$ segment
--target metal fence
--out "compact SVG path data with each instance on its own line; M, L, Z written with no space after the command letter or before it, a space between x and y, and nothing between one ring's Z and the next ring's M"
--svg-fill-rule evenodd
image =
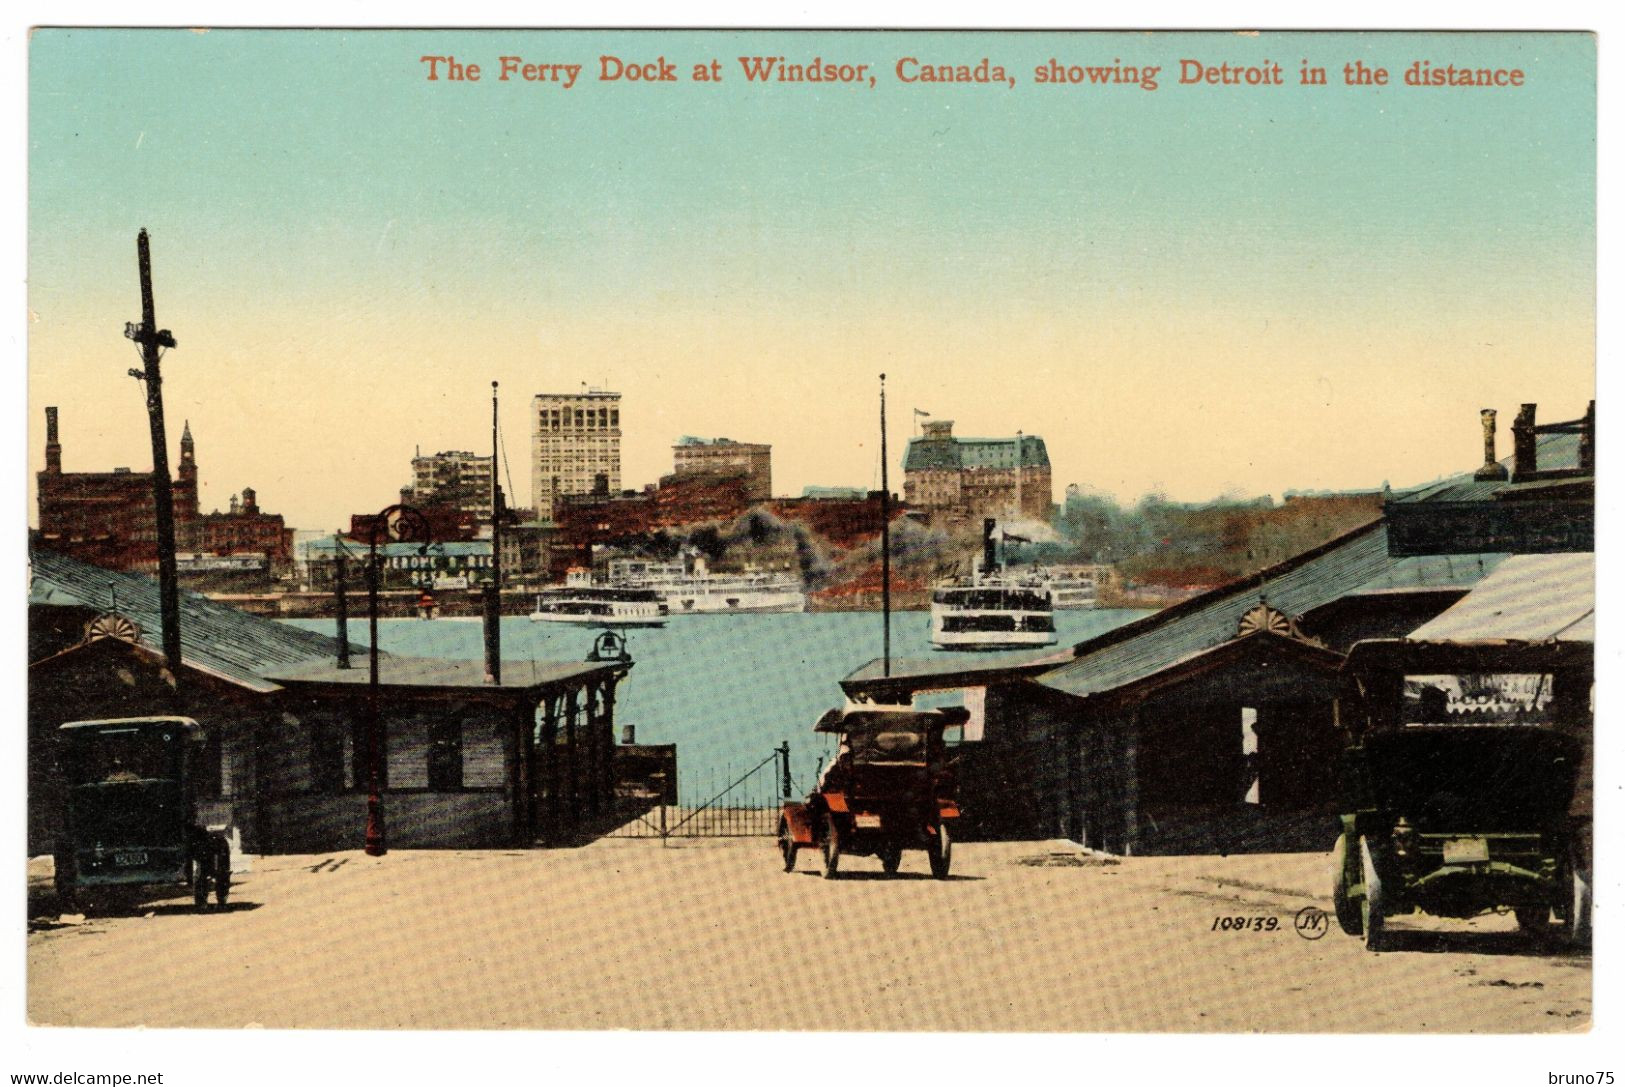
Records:
M629 819L609 833L610 838L676 838L772 836L776 833L783 800L791 794L792 784L789 772L789 744L784 743L756 765L736 775L726 767L700 786L689 789L672 804L623 798Z

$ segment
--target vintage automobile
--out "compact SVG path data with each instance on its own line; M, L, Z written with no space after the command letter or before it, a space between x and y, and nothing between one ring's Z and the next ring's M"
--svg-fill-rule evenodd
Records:
M1391 945L1387 919L1416 910L1444 917L1469 917L1488 910L1511 910L1525 932L1547 934L1554 914L1577 943L1589 939L1590 887L1570 807L1583 750L1579 740L1545 726L1410 724L1369 733L1345 754L1342 830L1334 848L1334 907L1341 928L1376 952Z
M65 908L159 885L189 884L196 908L204 909L211 886L218 906L226 906L230 884L230 851L224 828L201 825L195 778L206 734L198 723L186 717L150 717L69 722L60 727L61 760L66 780L66 825L55 851L55 887Z
M959 815L951 760L946 757L944 730L964 723L970 714L962 707L917 711L907 706L861 705L827 711L815 725L815 731L840 735L840 749L804 802L785 802L778 828L778 844L785 872L793 871L801 847L819 849L823 877L836 878L844 855L876 856L887 874L897 873L904 849L925 850L933 878L946 879L950 871L952 842L948 823Z

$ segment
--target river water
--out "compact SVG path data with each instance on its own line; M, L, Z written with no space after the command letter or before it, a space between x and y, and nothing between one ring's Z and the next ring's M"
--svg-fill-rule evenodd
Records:
M628 648L636 664L617 690L616 726L634 725L638 743L677 743L681 795L685 801L754 767L788 739L797 790L810 785L818 760L832 752L831 740L810 730L819 713L842 703L839 680L882 653L881 617L875 613L826 613L673 616L665 628L627 631ZM598 631L507 616L501 620L505 679L523 680L525 661L582 660L590 649ZM483 656L481 625L477 620L380 620L380 648L402 656L478 659ZM1147 614L1143 610L1063 610L1055 613L1060 646L1070 645ZM927 612L895 613L891 619L893 660L943 655L930 647ZM333 620L289 620L294 625L332 634ZM364 617L348 624L352 642L366 644L367 626ZM962 652L968 665L978 654Z

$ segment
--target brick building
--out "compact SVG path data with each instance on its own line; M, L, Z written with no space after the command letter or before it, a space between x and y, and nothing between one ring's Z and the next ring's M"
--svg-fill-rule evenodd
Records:
M771 446L767 444L735 442L727 438L705 439L684 436L674 447L674 476L685 479L742 475L747 479L749 497L754 501L766 501L771 498Z
M1048 522L1052 511L1051 470L1043 438L1018 434L1013 438L957 438L952 433L952 420L926 422L923 435L910 439L904 462L904 499L912 507L949 520L972 520L988 517L1022 517Z
M156 514L152 472L139 473L121 467L109 472L63 472L57 407L47 407L46 467L38 476L39 543L52 550L107 569L155 573L158 566ZM281 515L263 513L251 487L233 496L229 512L199 513L198 472L194 440L187 422L179 442L180 458L172 490L176 542L183 578L194 568L213 588L223 575L251 571L266 578L290 572L293 558L292 535ZM255 556L259 561L249 564L211 560Z
M413 475L412 484L401 489L403 500L417 506L440 506L472 513L481 521L488 523L492 515L492 458L464 451L443 451L428 456L418 455L412 461Z
M107 472L63 472L57 407L47 407L46 466L38 475L39 542L52 550L109 569L156 572L158 564L155 497L152 472L139 473L123 467ZM188 425L182 431L178 472L172 484L174 516L178 543L198 514L198 490L194 443Z
M664 476L659 487L632 494L567 496L558 503L555 519L558 534L549 562L552 577L558 581L571 566L590 566L592 545L627 541L662 529L738 518L755 504L750 495L750 481L745 475L686 477Z
M271 576L278 576L291 572L293 559L292 530L287 528L281 515L265 513L258 508L256 490L244 487L240 500L234 493L227 513L213 512L195 517L179 535L186 541L186 549L219 556L254 554L265 555Z
M621 394L595 389L575 394L537 394L532 401L532 500L539 517L551 515L556 500L562 496L618 493L621 486L621 434L619 408Z
M880 492L853 491L851 497L805 497L797 499L778 499L768 504L769 511L785 520L799 523L834 547L845 551L880 534L882 502ZM895 521L909 512L909 507L893 498L891 505L891 517Z

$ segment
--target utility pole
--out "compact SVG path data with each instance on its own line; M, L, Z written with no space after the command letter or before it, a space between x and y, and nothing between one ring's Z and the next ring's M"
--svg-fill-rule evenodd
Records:
M492 513L492 580L499 594L502 587L501 534L503 515L503 495L499 480L498 383L494 379L491 383L492 389L492 485L491 491Z
M163 649L168 669L178 684L181 670L181 640L178 595L178 578L171 479L169 471L160 375L160 348L173 348L177 344L170 331L157 329L152 285L148 234L144 228L137 233L138 261L142 306L141 324L126 323L125 336L138 344L142 352L143 370L130 369L129 374L145 384L153 453L153 471Z
M500 624L501 616L503 495L499 480L498 381L492 380L492 412L491 505L492 509L491 530L492 554L491 578L483 593L484 632L486 667L489 682L501 685L501 641Z

